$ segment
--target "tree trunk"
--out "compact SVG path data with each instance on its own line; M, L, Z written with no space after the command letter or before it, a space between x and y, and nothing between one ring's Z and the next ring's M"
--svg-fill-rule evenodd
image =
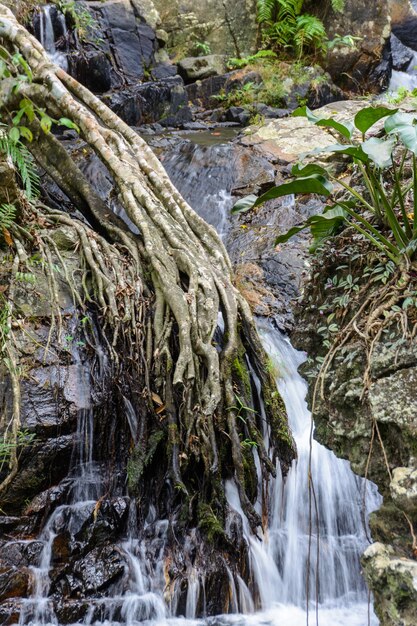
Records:
M26 98L56 118L66 117L78 126L80 134L107 167L127 215L140 233L134 236L96 195L64 149L50 133L43 134L37 119L22 121L33 130L35 140L27 145L39 163L73 201L92 226L103 234L102 255L110 254L114 242L130 262L140 266L147 293L151 294L152 326L147 335L147 367L150 373L148 395L156 391L166 407L171 481L191 498L190 487L182 475L189 461L180 463L181 454L192 458L190 442L194 436L205 468L205 479L216 492L223 491L218 476L226 473L221 465L225 449L230 450L232 474L238 485L241 502L254 529L260 521L245 491L245 471L242 447L247 415L237 408L236 396L243 387L236 375L236 362L247 368L242 352L256 353L255 366L265 385L271 389L274 381L265 372L265 356L258 339L249 307L234 285L231 264L222 242L213 228L205 223L182 198L171 182L161 164L144 141L95 96L61 69L52 64L39 42L24 29L6 7L0 4L0 41L10 51L18 50L30 69L29 79L15 81L20 69L15 65L14 76L3 78L0 93L0 109L5 120L10 121L22 98ZM103 270L98 276L99 300L103 309L112 309L112 323L125 333L135 334L134 317L125 301L120 307L121 276L115 285ZM285 470L294 454L292 439L288 432L284 409L275 405L280 414L274 416L276 427L272 429L272 443L279 450ZM263 440L260 435L257 440L265 471L274 473L274 469L263 446ZM220 346L213 341L221 315L225 323ZM88 257L88 238L84 237L84 254ZM262 429L252 421L252 430ZM116 259L120 271L121 261Z

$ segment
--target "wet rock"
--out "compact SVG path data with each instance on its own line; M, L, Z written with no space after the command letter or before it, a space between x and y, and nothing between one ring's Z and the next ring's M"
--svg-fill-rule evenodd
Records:
M251 116L249 111L241 107L237 107L233 106L228 109L225 114L226 120L230 122L236 123L242 126L246 126L249 123Z
M192 57L188 57L181 60L178 64L178 72L182 77L186 83L188 83L208 78L212 76L220 76L226 72L226 58L222 55L207 55L209 56Z
M415 626L415 608L417 604L417 562L407 559L396 558L391 547L380 543L373 543L365 552L361 560L366 578L372 589L375 599L374 608L381 622L381 626Z
M417 50L416 32L417 26L417 15L407 17L404 21L397 23L393 24L392 31L402 44L413 50Z
M52 482L58 483L68 472L73 444L72 435L67 435L31 444L30 449L23 450L20 460L21 469L18 474L2 496L2 509L20 512L27 499L31 499L38 493L44 489ZM30 527L36 520L28 521ZM56 462L59 457L59 463Z
M192 121L192 115L188 105L187 93L184 88L183 81L179 76L161 81L144 83L126 90L105 95L103 99L127 124L134 126L151 123L158 121L165 126L178 126L186 122Z
M258 113L266 118L281 118L289 116L291 112L290 109L285 109L273 107L267 105L263 103L256 103L252 106Z
M412 516L417 515L417 469L411 468L396 467L393 472L390 487L391 496L396 506L406 513Z
M21 609L21 605L19 600L10 599L0 603L0 623L4 626L8 626L12 624L16 624L19 622L19 618Z
M34 540L29 542L21 541L4 542L1 548L0 565L6 565L13 566L17 568L32 566L39 566L41 554L44 547L43 542Z
M123 575L126 565L126 561L124 556L115 546L107 546L94 549L74 565L74 572L82 582L85 593L90 594L98 591L108 586L118 578Z
M411 49L407 47L398 39L393 32L391 35L391 44L392 66L394 70L401 71L405 71L410 63L413 57L413 53Z
M88 50L81 54L72 54L70 57L70 73L80 82L93 92L98 93L102 93L109 90L119 82L115 76L111 62L104 51Z
M389 39L391 30L389 13L386 0L375 0L371 3L367 0L345 0L343 13L329 12L325 18L325 25L330 40L342 33L351 33L361 38L354 47L337 46L328 52L325 63L325 67L335 82L344 89L363 92L380 92L389 79L389 67L376 79L375 71L382 61L386 44ZM317 11L317 3L310 0L310 6L306 5L306 9Z
M26 597L30 593L31 571L27 568L5 567L0 564L0 602L15 597Z
M13 530L18 524L20 521L20 517L6 516L0 516L0 533L1 535L6 534Z

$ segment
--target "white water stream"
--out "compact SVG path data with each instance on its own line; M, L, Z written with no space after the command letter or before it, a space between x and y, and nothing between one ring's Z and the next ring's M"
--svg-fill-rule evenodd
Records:
M188 587L184 618L176 618L180 589L174 589L169 598L165 597L164 556L169 524L167 520L156 519L155 512L150 509L141 540L135 535L137 527L134 507L130 508L129 535L118 547L127 559L123 583L116 588L112 597L95 597L85 601L89 606L82 624L109 626L135 626L140 622L152 625L238 624L242 626L302 626L306 625L307 577L311 626L315 623L316 597L320 626L364 626L378 623L368 602L368 594L361 575L359 557L368 543L366 524L368 513L380 505L380 498L374 486L368 482L364 499L365 481L355 476L347 463L310 438L311 418L305 401L306 385L296 370L304 358L278 331L267 326L259 328L264 345L277 373L277 385L285 403L298 452L287 477L283 479L278 465L276 479L269 484L268 525L263 534L260 528L257 537L252 534L242 509L236 486L232 480L225 484L228 504L242 519L244 534L249 547L251 572L257 589L253 595L242 578L228 571L232 614L196 620L197 607L206 606L204 576L187 563ZM45 543L38 567L33 567L34 590L31 598L24 600L19 622L21 626L58 626L50 595L49 573L53 565L53 541L64 526L73 538L93 512L102 493L100 470L94 462L93 415L90 405L89 375L79 362L78 367L84 393L79 414L77 441L73 462L71 502L54 510L39 539ZM213 221L222 234L228 229L223 217L230 200L228 193L213 189L219 208ZM131 433L137 433L138 421L132 406L126 399L125 408ZM317 510L313 501L311 506L308 486L310 443L311 447L311 472L313 477ZM258 452L253 448L259 479L257 509L262 511L262 490ZM269 452L268 428L264 419L264 445ZM253 612L260 603L261 610Z
M66 53L58 50L56 44L57 36L55 32L52 17L52 11L55 15L55 19L58 21L60 32L61 30L60 36L65 40L67 36L67 30L65 17L61 12L57 10L55 5L45 5L40 10L39 39L52 62L54 63L66 71L68 70L68 61Z

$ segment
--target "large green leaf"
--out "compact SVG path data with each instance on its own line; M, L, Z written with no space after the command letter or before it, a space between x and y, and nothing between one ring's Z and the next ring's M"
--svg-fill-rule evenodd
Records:
M387 139L383 139L372 137L361 144L362 149L379 168L383 169L392 165L392 155L394 147L396 143L396 139L393 137Z
M417 155L417 119L414 114L406 113L397 113L386 120L385 125L385 129L388 134L397 133L405 147L416 155Z
M360 146L356 146L352 144L333 144L322 148L319 147L310 152L309 155L314 155L328 152L332 152L347 155L364 162L368 162L369 160L368 156L364 153Z
M290 229L285 233L277 237L275 243L277 244L284 243L299 232L309 227L312 235L316 241L324 239L334 234L344 221L346 218L346 212L339 206L337 205L326 210L323 214L311 216L302 225L296 226Z
M396 113L399 109L391 109L384 107L367 107L362 109L355 115L354 122L357 129L364 134L377 122L381 119Z
M349 122L342 123L337 121L332 118L322 118L314 114L306 105L295 110L292 114L295 117L299 116L301 117L305 117L311 122L318 126L323 127L327 127L332 128L338 132L347 139L351 139L354 129L353 125Z
M414 114L403 112L398 112L386 119L384 126L386 133L398 132L402 127L406 127L412 125L416 117Z
M254 207L254 205L257 200L257 195L252 194L243 198L236 202L231 211L232 214L234 214L246 212Z
M254 206L258 206L268 200L292 194L302 194L313 193L326 196L330 195L333 189L333 187L326 178L319 176L312 176L305 178L299 178L293 181L278 186L271 189L257 199Z
M297 162L292 168L291 172L293 176L298 177L307 177L313 175L318 175L326 177L328 176L326 169L316 164L310 164L303 166Z

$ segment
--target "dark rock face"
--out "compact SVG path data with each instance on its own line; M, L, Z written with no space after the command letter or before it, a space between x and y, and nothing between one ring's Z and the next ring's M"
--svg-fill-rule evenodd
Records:
M65 38L65 44L58 40L62 35L62 23L55 8L50 9L57 49L62 49L67 55L70 74L95 93L100 94L109 106L126 122L133 125L156 122L163 118L166 125L178 126L192 118L188 108L187 96L182 80L177 74L176 66L170 63L164 48L164 38L155 29L158 24L153 12L145 10L146 1L114 0L107 0L103 2L95 1L86 3L85 7L95 20L95 25L88 33L85 41L80 41L71 36L69 46ZM39 39L41 30L38 16L34 23L34 31Z
M392 61L393 69L399 71L405 71L410 63L413 57L412 51L400 41L396 35L393 32L391 35L391 49Z
M392 25L392 31L402 44L412 49L417 51L417 15L415 16L410 16L403 22L397 23Z
M330 40L338 34L351 34L361 38L354 48L339 46L332 49L327 56L325 67L335 82L340 86L345 89L367 93L377 93L384 89L389 79L390 71L390 65L380 66L384 56L384 50L391 33L389 9L386 0L346 0L344 9L342 13L327 12L324 21ZM304 6L309 10L319 14L323 3L318 3L311 0Z
M416 524L416 479L415 462L417 426L416 410L417 348L415 338L405 339L393 323L386 334L382 333L375 341L367 372L368 386L364 388L368 355L359 337L354 334L336 354L325 375L323 393L317 393L315 403L315 437L339 456L348 459L356 473L367 477L376 483L384 498L382 507L371 515L370 526L374 543L368 547L362 558L365 577L375 598L375 610L383 626L414 626L417 607L417 593L413 582L417 573L416 555L409 524ZM293 338L313 359L324 355L322 338L317 329L325 322L320 314L325 303L330 301L331 279L343 257L337 256L344 247L335 240L322 256L319 270L307 287L304 298L296 313L298 322ZM348 268L354 279L362 272L353 265Z

